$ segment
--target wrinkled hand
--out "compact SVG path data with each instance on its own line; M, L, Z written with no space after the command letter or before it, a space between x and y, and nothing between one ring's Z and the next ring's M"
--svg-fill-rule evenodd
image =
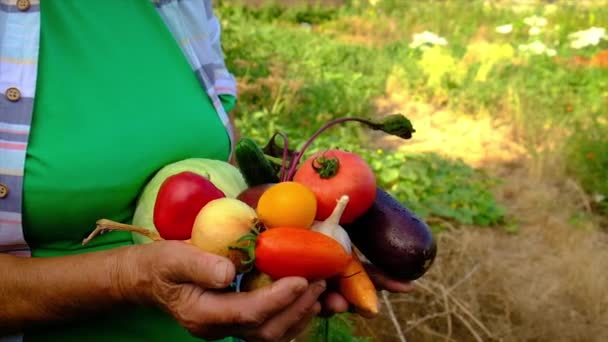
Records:
M363 261L363 264L370 278L378 291L385 290L394 293L407 293L413 291L415 288L411 282L406 282L397 280L390 277L376 267L369 263ZM330 316L336 313L341 313L349 311L350 305L344 297L337 292L331 291L327 291L322 297L322 316Z
M235 276L234 266L228 259L200 251L195 247L182 242L172 241L164 241L142 246L132 251L138 254L132 257L138 264L122 282L123 291L132 293L141 302L151 302L159 306L169 313L195 337L207 339L218 339L230 336L242 338L252 342L259 341L288 341L299 335L307 326L313 317L322 310L318 299L327 286L323 280L309 284L305 279L297 277L284 278L268 286L252 292L233 293L219 290L227 287Z

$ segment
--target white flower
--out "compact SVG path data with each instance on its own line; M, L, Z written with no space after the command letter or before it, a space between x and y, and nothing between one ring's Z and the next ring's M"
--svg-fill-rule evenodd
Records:
M529 31L529 35L537 35L541 33L541 29L540 28L536 26L531 26L533 27L530 27Z
M513 26L512 24L505 24L507 25L503 25L496 27L496 32L502 34L508 34L512 32Z
M535 15L530 17L524 18L524 23L529 26L536 27L542 27L547 25L547 19L539 16L538 16Z
M408 45L412 48L417 48L427 44L432 45L446 45L447 41L444 37L440 37L433 33L428 31L423 31L425 32L414 34L413 37L413 41Z
M534 41L528 45L528 51L532 52L531 53L539 55L544 53L547 49L544 43L543 43L539 41Z
M540 55L545 54L550 57L554 57L557 53L555 49L548 48L545 44L540 41L537 40L529 44L523 44L518 46L518 50L524 53L528 53L534 55Z
M571 41L570 46L575 49L580 49L589 46L593 46L598 45L601 39L608 39L605 28L596 27L592 27L586 30L579 31L572 33L568 36Z

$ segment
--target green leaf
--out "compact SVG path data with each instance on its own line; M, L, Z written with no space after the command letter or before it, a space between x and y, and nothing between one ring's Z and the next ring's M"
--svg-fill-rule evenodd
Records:
M337 314L330 318L326 318L316 317L313 321L310 329L305 339L308 342L366 342L371 341L367 338L359 337L354 336L354 325L352 321L352 315L348 313L341 314Z
M398 169L392 168L385 168L380 172L379 177L381 182L386 185L391 184L395 182L399 179L400 174Z

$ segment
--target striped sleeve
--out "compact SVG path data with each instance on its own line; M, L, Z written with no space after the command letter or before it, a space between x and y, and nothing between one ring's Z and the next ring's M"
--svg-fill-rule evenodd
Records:
M227 69L225 65L223 52L221 46L221 35L220 22L213 12L211 0L152 0L162 18L181 48L199 81L206 91L213 105L229 136L232 150L234 146L234 131L226 111L221 102L220 96L237 96L237 90L235 78Z
M0 253L8 253L21 256L30 256L30 251L24 236L22 220L23 176L33 108L36 83L39 36L39 2L31 0L25 5L14 0L0 0L0 190Z

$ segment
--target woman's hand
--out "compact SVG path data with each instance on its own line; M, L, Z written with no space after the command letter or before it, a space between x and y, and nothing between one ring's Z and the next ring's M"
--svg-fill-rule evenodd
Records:
M390 277L376 267L369 263L365 262L363 264L377 290L384 290L395 293L407 293L413 291L415 288L411 282L406 282L397 280ZM337 292L329 291L323 295L322 302L323 307L322 312L322 316L330 316L336 313L340 313L348 311L350 309L350 305L346 299Z
M325 281L309 284L305 279L296 277L280 279L271 285L252 292L231 293L220 291L228 286L235 276L234 266L228 259L204 252L186 243L174 241L162 241L132 249L128 260L138 260L136 265L132 270L128 264L122 265L123 269L118 269L120 289L125 297L135 299L138 303L151 302L161 307L169 313L194 336L209 339L217 339L229 336L244 338L248 341L289 341L301 333L321 308L318 298L325 291Z

